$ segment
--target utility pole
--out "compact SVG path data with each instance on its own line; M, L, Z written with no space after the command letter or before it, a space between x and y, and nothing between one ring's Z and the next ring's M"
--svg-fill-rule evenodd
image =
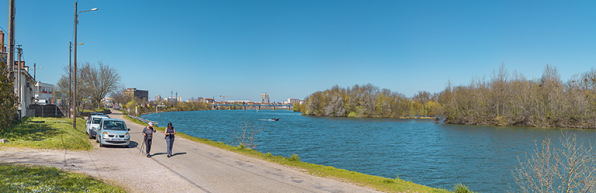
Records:
M75 2L75 6L74 32L74 84L73 103L73 128L76 129L76 110L77 106L76 102L77 82L77 31L78 17L77 6L77 2Z
M72 65L71 61L72 57L71 55L72 51L72 42L69 42L69 84L68 101L68 111L67 116L70 117L71 115L71 111L72 111L71 107L72 99L72 75Z
M9 77L9 81L14 81L13 76L12 77L14 70L14 40L15 36L14 31L15 9L15 0L9 0L9 17L8 36L8 40L7 61L7 66L9 70L8 77Z

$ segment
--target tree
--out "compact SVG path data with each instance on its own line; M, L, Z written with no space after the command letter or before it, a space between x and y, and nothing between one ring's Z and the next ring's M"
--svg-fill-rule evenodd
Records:
M107 94L116 90L119 86L120 76L115 69L103 64L102 62L99 62L99 69L89 63L81 64L79 68L77 68L77 103L81 104L82 101L88 100L92 102L94 106L99 107L101 101ZM67 93L69 89L68 77L69 69L68 67L64 67L65 72L59 80L57 84L57 93Z
M133 93L127 92L125 91L127 90L123 85L121 88L111 92L110 96L114 99L114 103L125 104L129 101L133 99Z
M119 84L121 78L116 69L112 68L107 65L105 65L101 62L98 63L99 68L91 68L83 74L84 80L86 80L89 87L88 91L90 96L89 96L95 106L100 107L100 103L103 98L109 93L116 90Z
M546 138L540 145L536 144L534 151L525 161L520 161L520 167L513 170L513 174L517 184L522 192L536 192L540 193L555 192L596 192L596 167L594 167L596 160L594 145L585 146L583 142L578 142L575 135L564 134L560 139L561 145L553 145L550 138Z
M299 102L297 102L293 104L292 109L294 112L300 112L301 110L301 106Z
M0 100L0 116L0 131L7 127L16 120L17 116L17 109L16 105L17 99L14 90L13 82L8 77L8 71L5 60L1 60L0 65Z

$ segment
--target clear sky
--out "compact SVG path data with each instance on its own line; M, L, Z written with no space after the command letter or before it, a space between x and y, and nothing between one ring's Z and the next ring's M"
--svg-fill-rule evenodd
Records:
M261 92L268 92L273 101L281 101L290 98L303 98L314 92L330 88L336 84L343 87L369 83L411 96L418 91L441 92L449 80L455 85L467 84L475 77L487 77L503 63L510 72L517 71L531 78L539 78L546 64L556 66L564 80L593 68L596 62L596 1L565 1L473 0L469 1L381 0L372 1L326 0L267 1L253 0L222 1L204 0L162 1L152 0L80 0L79 11L94 8L99 11L81 13L78 29L78 41L85 43L78 50L78 62L103 63L116 68L122 77L123 86L147 90L152 100L155 95L170 96L170 91L177 92L185 100L191 97L214 97L221 101L220 95L234 96L226 99L259 101ZM68 64L68 47L73 38L74 0L16 0L16 43L23 45L24 58L29 66L44 66L37 73L38 80L56 84L63 67ZM8 1L4 1L0 14L0 28L8 30Z

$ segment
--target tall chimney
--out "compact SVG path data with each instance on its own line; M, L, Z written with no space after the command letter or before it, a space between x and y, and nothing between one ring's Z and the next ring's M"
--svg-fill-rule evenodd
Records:
M2 46L1 45L0 52L4 52L4 53L6 52L6 48L4 42L4 34L2 30L0 30L0 42Z

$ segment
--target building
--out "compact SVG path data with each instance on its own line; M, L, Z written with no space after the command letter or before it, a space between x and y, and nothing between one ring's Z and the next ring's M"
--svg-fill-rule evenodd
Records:
M228 103L247 103L251 101L249 100L229 100L224 102Z
M155 102L160 102L162 100L161 95L156 95L155 98Z
M261 104L266 104L270 103L270 101L268 93L262 93L261 96Z
M169 97L165 99L167 102L177 102L177 101L176 97Z
M182 97L180 96L178 96L177 101L182 101Z
M215 103L215 99L211 98L205 98L204 101L206 103Z
M126 90L126 94L131 94L131 92L135 99L136 98L143 100L149 100L148 97L148 91L146 90L139 90L135 88L129 88Z
M286 103L289 104L293 105L295 103L299 103L300 101L300 99L288 99Z
M18 112L21 118L27 116L33 117L35 114L34 109L33 111L29 110L29 106L35 102L35 89L36 81L29 72L29 67L25 65L25 61L18 62L17 49L15 49L15 61L13 65L14 68L12 72L14 80L14 90L18 97L21 97L17 99L20 104L18 106ZM4 43L4 34L0 29L0 43L3 43L0 46L0 60L3 60L6 64L7 60L7 50Z
M55 104L55 99L53 95L54 91L54 85L46 83L43 83L40 81L36 83L35 88L35 103L40 104Z

